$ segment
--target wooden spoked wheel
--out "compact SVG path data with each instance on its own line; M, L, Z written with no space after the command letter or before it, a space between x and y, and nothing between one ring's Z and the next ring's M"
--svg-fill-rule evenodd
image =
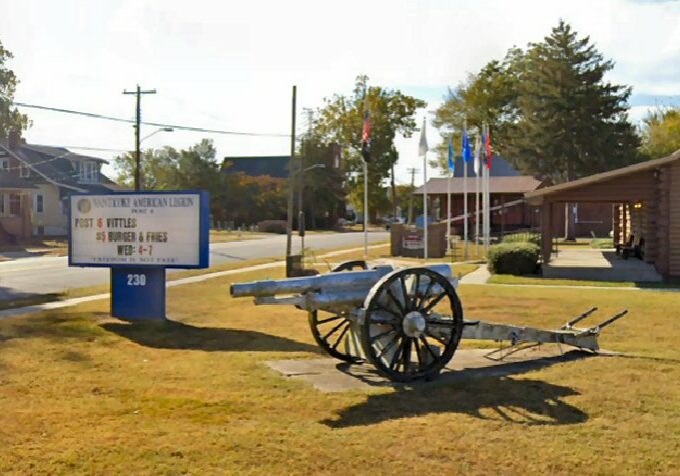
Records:
M379 373L393 381L403 382L434 377L451 360L460 341L463 327L463 312L461 302L449 280L441 274L425 268L412 268L393 272L385 276L374 286L364 302L365 317L361 330L362 346L367 359L373 364Z
M319 315L319 311L309 311L309 322L313 337L319 346L331 356L338 359L346 362L355 363L361 360L346 352L346 344L349 337L349 331L351 322L346 315L342 314L335 315L326 313Z
M314 338L318 345L333 357L346 362L355 363L362 360L345 352L351 323L346 314L326 314L319 315L319 311L309 311L309 322L311 331ZM365 261L361 260L343 262L331 271L336 272L351 271L356 268L366 270L368 267Z

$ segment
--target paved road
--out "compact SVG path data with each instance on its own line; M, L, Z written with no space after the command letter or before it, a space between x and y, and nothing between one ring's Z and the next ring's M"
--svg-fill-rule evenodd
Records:
M28 294L58 293L70 289L107 283L109 279L109 270L105 268L68 268L66 257L37 257L33 258L23 258L0 263L0 301ZM285 253L285 234L271 237L237 242L210 244L210 262L211 266L225 263L272 257L282 257ZM363 233L334 233L330 234L309 235L305 239L305 246L316 250L355 246L360 247L363 243ZM389 236L387 232L370 232L369 243L387 240ZM294 237L293 253L299 252L299 237Z

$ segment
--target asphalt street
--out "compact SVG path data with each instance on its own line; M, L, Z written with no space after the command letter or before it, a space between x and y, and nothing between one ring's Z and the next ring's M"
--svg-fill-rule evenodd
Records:
M30 294L60 293L70 289L109 283L109 268L88 268L68 267L67 257L31 257L17 259L0 263L0 301ZM285 234L270 237L234 242L210 244L210 266L262 258L281 257L285 256ZM305 236L305 247L314 250L320 250L344 247L363 246L363 233L334 233ZM370 232L368 238L370 243L388 240L389 236L388 232ZM295 236L293 240L293 253L299 252L300 238Z

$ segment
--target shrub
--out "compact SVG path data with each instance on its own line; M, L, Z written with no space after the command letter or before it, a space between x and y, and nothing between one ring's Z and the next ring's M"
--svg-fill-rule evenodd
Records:
M287 222L284 220L265 220L258 223L258 232L285 234L287 231Z
M488 267L490 272L496 274L511 274L516 275L531 274L536 272L540 250L536 244L524 242L520 243L503 243L489 247L488 258Z
M502 242L505 243L532 243L538 246L540 245L540 234L536 233L524 232L522 233L517 233L509 234L503 237Z

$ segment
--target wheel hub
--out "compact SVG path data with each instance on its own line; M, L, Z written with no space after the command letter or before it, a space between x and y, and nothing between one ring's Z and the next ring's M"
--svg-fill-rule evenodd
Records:
M426 321L424 317L420 312L416 311L410 311L403 319L402 324L404 333L408 336L417 338L424 334L426 327Z

